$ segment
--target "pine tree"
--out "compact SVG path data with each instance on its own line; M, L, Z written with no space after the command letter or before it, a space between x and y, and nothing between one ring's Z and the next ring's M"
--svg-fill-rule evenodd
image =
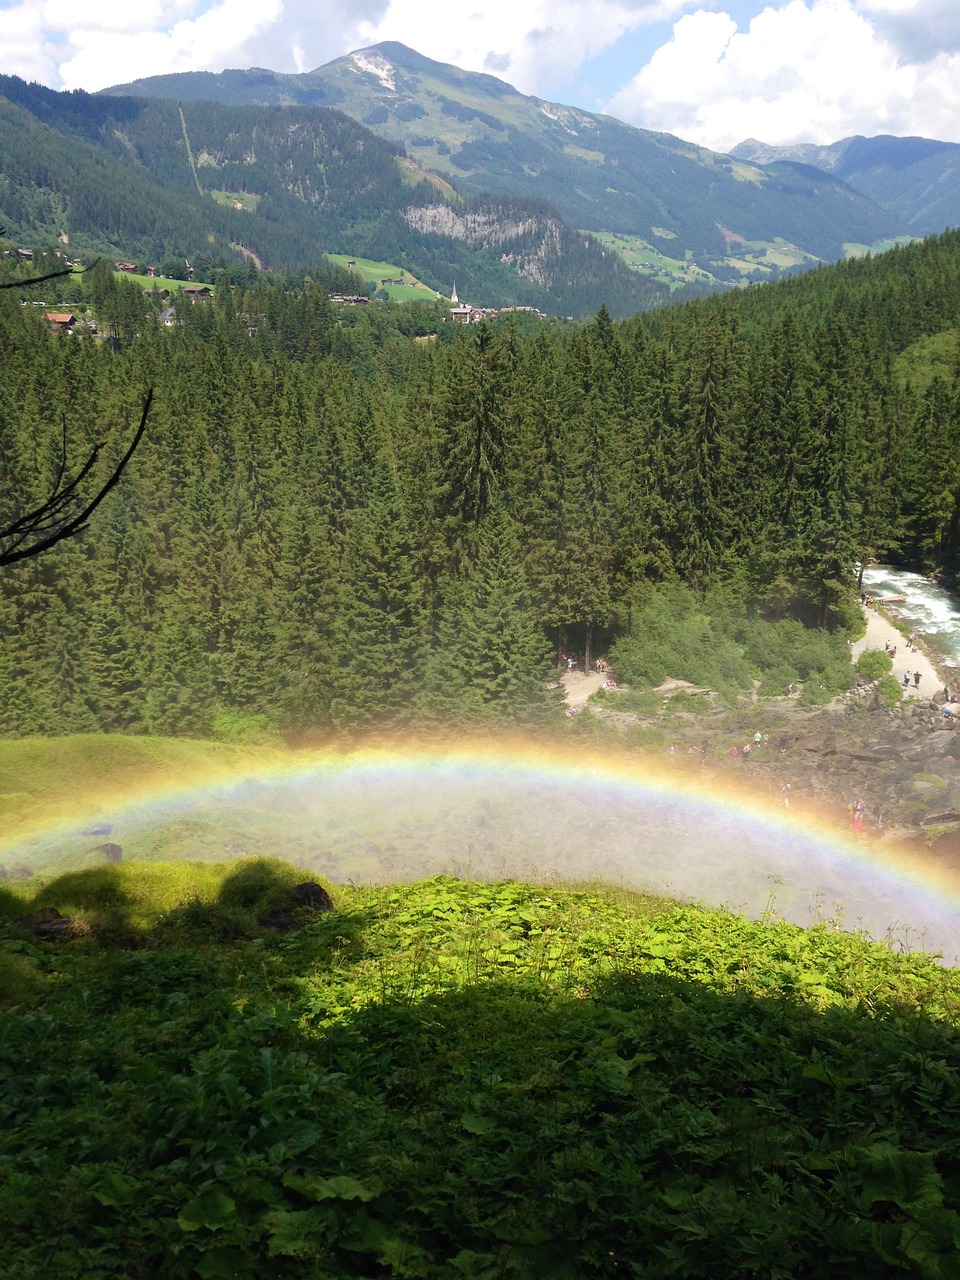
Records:
M427 716L441 723L486 729L506 725L534 725L547 723L557 711L557 697L548 690L553 664L548 642L531 609L520 562L516 536L502 507L495 507L482 522L478 535L476 561L450 589L443 608L436 643L428 661L424 690L418 702Z

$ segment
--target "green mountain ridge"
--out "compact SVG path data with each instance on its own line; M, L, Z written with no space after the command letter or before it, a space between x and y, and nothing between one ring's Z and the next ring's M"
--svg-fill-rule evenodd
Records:
M857 135L828 145L798 144L791 146L772 146L751 138L734 147L730 155L764 166L797 161L839 178L904 221L912 234L919 236L938 234L946 228L960 224L960 144L915 137L878 136L869 138Z
M603 302L618 316L656 305L666 296L663 286L636 277L617 256L567 226L545 202L493 196L466 201L447 183L421 170L397 145L380 139L340 111L311 107L232 107L51 92L13 77L0 77L5 126L0 144L0 220L19 243L67 243L78 248L155 262L166 255L239 261L243 252L278 272L311 269L329 252L393 261L446 296L456 279L463 295L481 306L531 305L556 314L595 313ZM458 222L446 225L436 211L449 209L451 200L462 208Z
M822 172L787 162L763 169L664 134L635 128L614 119L523 95L501 80L432 61L398 43L389 42L354 52L306 74L291 76L262 70L180 74L149 78L113 88L108 92L233 103L322 103L335 106L399 145L424 166L450 175L467 195L491 191L550 201L571 226L642 236L682 257L686 252L704 266L723 267L732 241L772 243L783 239L820 261L841 259L849 243L868 244L906 232L906 224L837 179L826 180Z

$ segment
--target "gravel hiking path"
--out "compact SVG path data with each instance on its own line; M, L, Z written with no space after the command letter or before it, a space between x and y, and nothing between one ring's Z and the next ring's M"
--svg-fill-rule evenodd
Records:
M854 662L865 649L877 649L883 652L885 641L898 650L893 660L892 674L902 686L905 674L909 671L911 675L909 687L903 691L904 695L929 699L944 688L944 681L931 661L922 650L908 651L906 639L883 614L876 614L871 610L866 612L867 628L866 634L851 646L851 655ZM919 689L914 687L913 674L919 671L921 676Z
M564 672L561 679L564 690L564 702L569 706L576 706L581 707L591 695L601 688L610 677L608 673L592 672L586 673L575 670L570 672Z

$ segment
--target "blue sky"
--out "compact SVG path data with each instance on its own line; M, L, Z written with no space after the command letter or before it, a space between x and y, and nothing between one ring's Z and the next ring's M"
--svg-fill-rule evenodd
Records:
M960 0L619 0L287 0L0 0L0 70L63 89L97 89L161 72L263 66L279 71L308 71L353 50L384 40L398 40L432 58L500 76L527 94L616 116L639 127L669 132L720 151L749 136L771 143L830 142L855 134L913 134L960 142Z

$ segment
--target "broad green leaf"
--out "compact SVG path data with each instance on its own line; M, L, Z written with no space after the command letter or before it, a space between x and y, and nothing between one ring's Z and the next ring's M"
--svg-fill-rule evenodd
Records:
M329 1199L335 1199L369 1201L377 1194L349 1175L340 1175L327 1179L287 1175L283 1180L285 1186L305 1196L318 1202Z
M185 1205L178 1216L177 1221L182 1230L191 1231L203 1227L213 1230L229 1225L234 1221L236 1213L235 1200L219 1187L214 1187L207 1190Z

